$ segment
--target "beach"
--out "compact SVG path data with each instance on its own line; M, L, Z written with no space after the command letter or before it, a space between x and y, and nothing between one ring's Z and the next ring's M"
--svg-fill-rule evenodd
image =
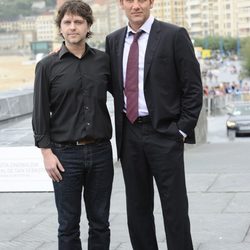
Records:
M14 89L20 89L29 85L33 85L34 80L35 62L36 61L32 60L27 56L0 56L0 91L4 91Z

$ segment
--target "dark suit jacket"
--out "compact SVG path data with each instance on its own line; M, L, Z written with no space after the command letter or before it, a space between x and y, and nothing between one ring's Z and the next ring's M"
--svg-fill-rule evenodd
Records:
M179 139L183 136L179 132L180 129L187 134L186 143L195 143L195 138L194 131L202 105L202 87L199 64L195 56L192 43L185 29L174 25L156 20L154 20L149 37L145 56L144 73L144 90L145 98L149 114L152 120L152 125L155 130L171 138ZM123 96L123 83L122 62L124 43L127 28L125 27L107 36L106 41L106 51L110 56L111 63L112 89L115 105L115 115L116 137L118 157L120 157L122 140L124 99Z

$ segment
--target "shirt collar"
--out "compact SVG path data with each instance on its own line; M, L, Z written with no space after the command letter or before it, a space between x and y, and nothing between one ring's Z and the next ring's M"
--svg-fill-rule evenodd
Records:
M154 17L150 15L148 19L145 22L140 28L139 30L140 30L144 31L144 33L148 33L149 34L151 30L152 25L154 21ZM128 37L130 32L136 33L135 32L129 25L128 23L127 28L127 32L126 36Z
M65 45L65 42L63 42L61 48L59 52L59 56L60 60L65 54L72 54L67 48ZM86 42L86 49L84 55L87 55L85 54L90 53L95 54L94 48L93 50Z

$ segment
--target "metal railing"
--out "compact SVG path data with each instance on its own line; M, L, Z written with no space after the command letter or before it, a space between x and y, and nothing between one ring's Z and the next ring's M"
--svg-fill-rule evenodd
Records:
M250 92L242 92L240 93L220 95L209 95L204 97L204 105L208 116L213 115L217 115L225 113L227 110L227 106L233 103L238 102L250 102Z

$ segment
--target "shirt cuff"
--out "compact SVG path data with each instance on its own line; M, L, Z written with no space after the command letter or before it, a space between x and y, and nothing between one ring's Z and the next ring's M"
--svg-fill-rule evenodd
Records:
M184 138L188 137L186 136L188 135L181 130L179 130L179 131Z
M51 148L50 141L50 136L46 135L34 135L35 141L35 146L37 146L39 148Z

